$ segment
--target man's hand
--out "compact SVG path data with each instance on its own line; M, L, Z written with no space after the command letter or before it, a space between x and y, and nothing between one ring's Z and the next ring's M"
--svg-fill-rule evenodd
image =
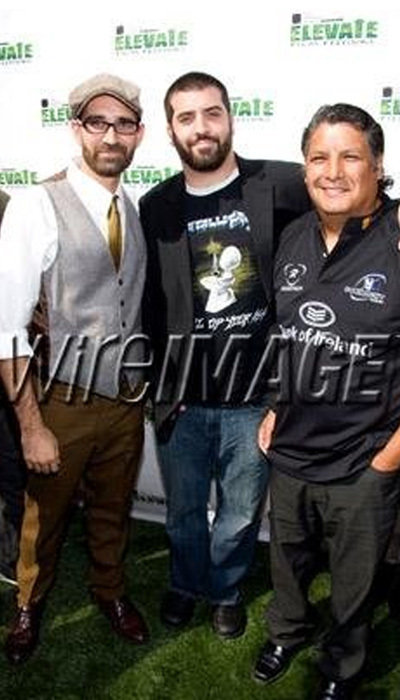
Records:
M258 431L258 445L261 451L266 454L270 446L276 418L276 414L273 410L269 410L260 425Z
M57 439L54 435L46 426L43 421L29 372L29 357L19 357L17 358L0 360L0 376L3 381L9 397L13 404L19 422L21 433L21 442L24 458L29 469L38 473L49 474L57 472L60 466L60 457Z
M43 423L32 429L26 429L21 431L21 441L24 458L28 468L36 473L47 474L55 473L59 470L60 464L60 457L58 443L56 437Z
M370 463L371 467L377 471L385 473L394 472L400 469L400 465L399 461L395 459L395 455L391 455L389 451L385 447L374 455L374 456Z

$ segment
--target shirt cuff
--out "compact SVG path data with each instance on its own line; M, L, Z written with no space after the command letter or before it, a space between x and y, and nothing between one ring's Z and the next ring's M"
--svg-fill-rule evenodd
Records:
M0 359L11 359L26 356L32 356L33 352L28 340L28 333L25 329L17 332L11 333L0 332Z

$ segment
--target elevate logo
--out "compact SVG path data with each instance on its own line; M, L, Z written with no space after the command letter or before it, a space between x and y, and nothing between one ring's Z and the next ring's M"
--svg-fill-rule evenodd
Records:
M0 170L0 186L15 187L26 186L34 184L38 184L39 180L38 175L36 171L31 171L27 169L19 170L12 168L5 168Z
M237 119L248 121L264 121L270 119L274 114L274 104L273 100L266 100L259 97L246 98L242 97L234 97L230 99L232 115Z
M327 18L316 17L305 13L294 13L292 17L290 41L292 46L308 46L370 44L374 42L378 37L379 29L378 22L374 20L363 19Z
M116 27L114 43L116 54L137 53L145 53L145 54L165 52L178 51L185 49L188 44L188 30L174 28L166 29L144 29L137 32L127 32L122 24Z
M384 87L382 90L382 95L380 103L380 116L382 119L399 120L400 118L400 87L395 88L391 87Z
M19 63L26 63L32 61L34 55L33 44L22 41L15 42L0 42L0 65L14 64Z
M52 99L43 98L41 101L41 121L43 127L56 126L67 124L71 117L71 112L68 104L59 102Z
M136 168L128 169L123 172L122 177L123 184L140 186L146 188L153 186L160 183L179 172L177 169L167 166L163 168L157 168L153 166L137 166Z

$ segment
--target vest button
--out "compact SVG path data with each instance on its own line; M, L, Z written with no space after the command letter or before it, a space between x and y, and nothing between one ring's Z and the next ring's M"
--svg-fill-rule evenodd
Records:
M124 328L126 327L126 324L123 320L121 324L123 329Z
M120 277L120 279L118 279L118 283L121 287L123 285L123 281Z
M120 302L120 306L123 307L124 305L124 300L121 300Z

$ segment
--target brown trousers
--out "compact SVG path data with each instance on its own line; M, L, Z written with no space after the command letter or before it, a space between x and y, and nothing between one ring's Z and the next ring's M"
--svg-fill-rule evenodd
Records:
M48 401L41 408L45 423L53 431L59 442L61 458L61 467L58 473L50 475L30 473L28 479L17 572L19 588L18 605L36 602L44 597L53 582L58 555L72 498L80 482L84 483L87 514L87 533L90 558L89 582L92 593L106 600L121 596L124 591L123 560L128 538L129 518L132 494L143 444L143 408L141 403L126 403L93 395L88 403L82 403L82 391L77 389L72 403L65 402L67 386L56 383Z

